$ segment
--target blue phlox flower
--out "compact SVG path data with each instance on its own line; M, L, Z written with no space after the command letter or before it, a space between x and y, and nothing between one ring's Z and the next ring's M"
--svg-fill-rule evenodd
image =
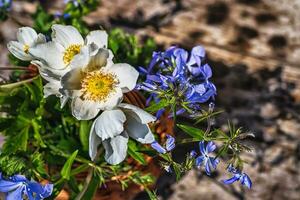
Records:
M154 141L151 145L151 147L157 151L158 152L162 154L164 154L171 151L175 148L175 138L170 135L166 135L167 137L166 143L165 144L165 148L160 145L157 141Z
M6 194L6 200L23 200L24 195L25 197L26 195L29 200L38 200L43 199L48 197L52 194L53 188L53 184L50 184L42 185L36 182L27 180L25 176L19 175L15 175L6 179L0 174L0 192L2 192Z
M153 52L153 56L149 66L147 69L139 67L140 73L146 77L145 81L137 86L137 89L143 90L157 94L157 98L169 98L173 95L177 97L179 114L189 111L189 114L192 115L201 109L200 104L210 101L213 101L216 94L216 86L209 80L212 76L212 71L209 65L204 63L205 55L205 49L201 46L194 47L190 53L183 49L175 46L172 46L163 52ZM153 98L150 94L149 102ZM190 109L181 109L182 107L188 108ZM161 110L159 114L164 113ZM184 104L186 106L179 106Z
M234 175L230 178L226 180L223 180L223 183L226 184L231 184L235 182L240 181L241 184L246 186L247 188L251 189L252 185L252 182L250 178L247 174L240 171L235 168L234 168L232 164L230 164L227 169L227 171L233 174Z
M189 66L195 65L200 66L201 66L202 61L201 63L201 61L205 58L205 51L204 47L200 46L194 46L196 47L192 47L194 48L192 49L190 58L187 64Z
M209 99L214 98L214 97L216 94L216 88L214 84L209 82L210 83L203 83L196 85L192 85L191 88L189 92L188 101L191 103L203 103L208 101Z
M212 141L208 142L206 146L204 141L200 141L202 142L199 142L199 146L201 155L196 158L196 165L199 169L202 165L203 167L204 165L207 176L208 175L210 175L212 170L217 168L218 162L219 164L219 159L213 158L215 157L210 157L209 154L213 152L216 148L216 146Z

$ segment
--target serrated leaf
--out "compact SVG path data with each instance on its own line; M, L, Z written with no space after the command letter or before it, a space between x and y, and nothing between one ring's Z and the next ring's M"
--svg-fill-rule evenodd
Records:
M74 151L70 157L68 159L64 165L61 171L61 175L63 179L69 180L70 179L71 169L73 163L78 153L78 150Z
M130 140L129 139L128 146L128 154L138 162L143 165L146 165L147 164L143 155L144 154L139 153L138 150L138 149L134 141Z
M177 124L177 126L192 137L197 139L202 140L205 138L204 133L205 132L200 129L192 127L187 125Z

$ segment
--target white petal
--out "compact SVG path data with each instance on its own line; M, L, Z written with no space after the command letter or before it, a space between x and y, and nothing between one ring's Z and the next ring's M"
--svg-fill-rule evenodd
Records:
M64 49L61 45L55 42L52 41L47 43L41 44L39 44L34 47L29 49L29 53L36 58L42 60L51 68L59 70L67 68L63 61L63 57Z
M55 41L61 44L64 48L68 48L71 45L77 44L82 45L84 44L83 38L82 37L78 30L72 26L67 26L55 24L55 25L52 26L52 37L53 41Z
M98 70L103 67L106 66L107 62L107 60L109 57L109 53L106 49L100 48L94 56L91 56L88 64L84 69L84 71L88 71L86 72Z
M126 122L126 126L125 128L129 136L138 141L139 142L146 144L150 144L150 143L154 142L155 139L148 125L146 124L144 124L135 119L136 118L129 114L126 114L127 121Z
M108 98L105 102L99 102L100 109L103 110L111 109L116 107L123 99L123 95L122 90L118 87L116 87L115 90Z
M128 145L128 136L126 132L124 131L123 133L113 138L103 141L103 145L105 149L105 160L110 164L115 165L120 163L126 158Z
M95 43L98 47L99 48L105 48L103 47L107 48L108 44L108 33L107 35L106 31L96 30L98 31L92 31L87 35L86 39L86 43L88 44Z
M136 106L130 104L122 103L118 105L120 106L125 113L130 113L130 115L136 119L139 122L143 124L148 124L146 123L154 122L156 119L157 118L147 112Z
M7 46L8 49L13 55L21 60L25 61L29 61L33 59L33 57L31 55L24 52L24 44L20 43L21 42L12 41L8 43Z
M69 99L70 98L66 96L62 96L60 97L60 101L61 105L60 108L63 108Z
M75 97L77 98L72 99L71 107L72 113L75 118L79 120L88 120L93 119L97 115L99 111L97 102L91 101L83 100L79 97Z
M59 81L64 74L68 72L68 69L64 70L55 70L50 68L45 62L36 60L30 61L32 62L30 63L34 65L39 69L39 72L43 79L47 80L48 81L56 80Z
M89 49L89 47L88 46L84 46L80 49L80 53L74 56L70 63L69 67L72 69L78 68L82 68L88 65L90 60Z
M96 122L95 129L97 134L102 140L102 141L109 138L112 138L122 133L124 129L124 122L126 121L126 117L124 113L121 110L117 109L115 110L107 110L101 113L101 115L95 120Z
M95 126L96 120L95 120L92 125L90 130L89 141L89 155L92 161L93 160L94 160L97 154L97 151L98 147L101 143L101 138L99 138L96 134L95 130Z
M61 79L61 84L63 88L63 90L80 90L81 88L81 81L83 77L83 76L82 72L80 68L75 68L65 74Z
M121 64L115 64L111 66L108 70L116 75L120 82L119 85L119 87L121 87L123 92L128 92L134 89L136 85L136 84L139 74L137 70L128 64L124 63L119 63Z
M35 42L38 36L35 30L29 27L21 27L23 28L19 28L17 33L17 37L18 41L25 45L25 44L29 46L32 46Z
M39 33L35 41L34 45L39 44L46 43L47 40L46 39L45 35L44 35L40 33Z
M60 94L59 90L61 86L59 81L50 81L52 82L48 82L45 86L44 84L44 96L45 98L51 95L60 95Z

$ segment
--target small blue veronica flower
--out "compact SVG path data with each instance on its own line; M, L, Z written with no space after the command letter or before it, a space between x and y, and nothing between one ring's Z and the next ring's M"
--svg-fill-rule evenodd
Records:
M231 184L237 181L240 181L241 184L246 186L247 188L251 189L252 185L252 182L249 176L245 173L243 173L235 168L234 168L232 164L230 164L227 169L227 171L233 174L233 177L230 178L226 180L223 180L223 183L226 184Z
M27 180L25 176L19 175L15 175L6 179L3 177L1 173L0 174L0 192L2 192L6 194L6 200L23 200L24 195L25 196L30 200L40 200L48 197L52 194L53 188L53 184L48 184L44 185L44 186L36 182Z
M206 146L204 141L200 141L202 142L199 142L200 151L201 155L196 158L196 165L199 169L202 165L205 166L205 170L207 175L210 175L212 170L217 168L217 166L219 162L219 160L213 157L210 157L209 154L213 152L216 148L216 146L212 141L208 142Z
M151 147L157 151L159 153L164 154L171 151L175 148L175 138L170 135L166 135L167 137L166 143L165 144L165 148L160 145L157 141L154 141L151 145Z

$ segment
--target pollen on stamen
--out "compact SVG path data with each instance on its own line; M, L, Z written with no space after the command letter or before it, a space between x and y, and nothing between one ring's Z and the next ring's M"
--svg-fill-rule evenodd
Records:
M111 94L115 92L115 88L118 83L118 81L115 75L110 73L106 73L101 71L93 71L95 72L90 72L86 74L84 79L81 82L82 89L81 89L83 94L82 98L86 100L105 102Z
M23 51L27 54L29 53L29 47L30 49L29 45L25 44L23 47Z
M70 64L70 63L74 56L78 54L80 51L82 45L78 44L74 44L72 45L71 45L66 49L64 53L63 60L66 65Z

